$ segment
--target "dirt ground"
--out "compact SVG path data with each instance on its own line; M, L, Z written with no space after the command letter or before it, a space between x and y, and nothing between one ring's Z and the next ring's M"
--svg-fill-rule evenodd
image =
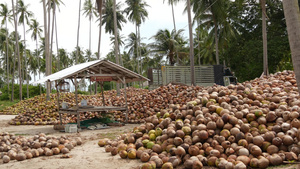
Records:
M68 169L74 168L79 169L94 168L105 169L103 168L116 169L137 169L142 163L138 160L126 160L122 159L118 156L111 156L111 154L105 152L104 148L99 147L97 144L99 139L107 137L110 137L131 131L138 124L128 124L124 126L120 127L111 127L106 129L96 130L83 130L79 133L66 133L57 131L53 129L53 125L42 126L26 125L17 126L9 125L8 122L10 119L14 118L14 115L0 115L0 132L6 132L13 133L18 135L31 136L41 133L58 136L64 135L81 137L84 143L80 146L76 146L69 154L72 158L61 158L60 159L61 155L51 156L52 157L44 156L23 161L19 161L13 160L6 164L3 164L2 160L0 160L0 168L3 169L7 168L16 169Z
M121 127L111 127L106 129L96 130L89 130L85 129L78 133L66 133L57 131L53 129L53 125L48 125L44 126L40 125L36 126L32 125L23 125L19 126L9 125L8 121L16 116L12 115L0 115L0 132L7 132L30 137L36 134L43 133L56 136L67 135L71 137L81 137L84 143L80 146L76 146L69 154L72 158L61 158L60 159L61 155L50 156L44 156L23 161L19 161L13 160L6 164L5 165L0 158L0 168L3 169L72 169L85 169L89 168L108 169L138 169L141 164L140 160L121 159L118 155L113 157L110 153L106 153L105 150L97 145L99 139L104 138L111 138L120 135L120 134L129 132L135 127L139 124L127 124ZM268 168L283 169L300 169L300 165L281 165L283 166L270 167ZM206 169L210 169L214 167L204 167ZM183 169L183 166L178 167Z

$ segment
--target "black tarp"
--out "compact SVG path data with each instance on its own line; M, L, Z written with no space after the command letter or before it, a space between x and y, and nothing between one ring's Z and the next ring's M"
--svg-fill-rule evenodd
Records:
M214 67L214 77L215 83L219 85L223 85L224 87L224 81L223 77L224 73L224 71L223 73L224 69L223 65L213 65Z

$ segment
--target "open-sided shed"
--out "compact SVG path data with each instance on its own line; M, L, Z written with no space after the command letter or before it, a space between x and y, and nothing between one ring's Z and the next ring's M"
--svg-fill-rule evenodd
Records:
M77 114L77 123L80 127L79 114L80 112L93 111L99 111L122 110L126 110L126 122L128 119L127 100L126 87L126 83L138 81L148 81L150 80L134 72L119 65L114 63L107 60L97 60L88 62L75 65L45 77L33 83L35 84L40 83L50 82L54 82L57 90L58 99L57 100L58 108L60 116L60 122L62 122L61 117L61 113ZM123 83L125 87L125 95L126 107L105 106L104 101L104 95L102 90L103 106L99 107L91 107L79 106L78 103L77 91L79 83L85 79L89 79L89 80L98 82L101 86L103 90L103 83L105 81L114 81L118 83ZM65 79L70 79L75 87L75 99L76 107L63 109L60 108L59 97L59 92L58 87L59 83ZM80 81L78 82L78 78Z

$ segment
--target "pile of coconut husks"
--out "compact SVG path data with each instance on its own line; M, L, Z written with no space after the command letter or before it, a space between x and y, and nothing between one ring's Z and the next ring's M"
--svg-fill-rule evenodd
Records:
M249 167L254 168L265 168L282 164L296 162L300 160L300 123L299 119L300 107L300 100L295 78L293 71L282 71L266 77L259 78L236 85L230 85L226 87L217 85L199 90L197 92L182 90L181 95L177 94L178 101L168 104L167 108L159 107L160 110L155 114L146 118L144 123L133 129L132 133L122 134L114 140L104 139L99 140L98 145L113 155L118 155L122 158L139 159L144 162L141 168L146 169L157 168L170 169L179 166L196 169L205 166L212 166L220 168L226 168L245 169ZM184 100L185 92L191 94L195 94L197 98L191 101ZM162 96L157 94L157 98Z

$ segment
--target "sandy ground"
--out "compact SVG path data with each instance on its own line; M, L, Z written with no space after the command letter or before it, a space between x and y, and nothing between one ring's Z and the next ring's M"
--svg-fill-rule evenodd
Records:
M0 115L0 132L6 132L13 133L30 137L36 134L43 133L56 136L67 135L71 137L81 137L83 141L83 144L74 148L69 154L72 158L61 158L61 155L51 156L52 157L44 156L23 161L19 161L13 160L6 164L4 164L0 158L0 169L85 169L89 168L106 169L138 169L141 164L140 160L121 159L118 155L113 157L110 153L106 153L105 150L97 145L99 139L107 137L111 137L120 135L120 134L129 132L136 126L139 124L128 124L124 126L120 127L111 127L107 129L97 130L83 130L79 133L66 133L57 131L53 129L53 125L40 126L28 125L15 126L7 124L9 120L15 117L14 115ZM283 169L300 169L300 165L280 165L282 166L270 167L268 168ZM205 166L204 169L209 169L216 168ZM184 168L182 165L178 168Z
M13 133L26 136L32 136L36 134L43 133L51 135L59 136L63 135L76 136L76 137L80 136L83 140L83 144L74 148L69 154L72 158L60 158L62 155L58 155L49 157L44 156L23 161L19 162L20 161L13 160L6 164L3 164L2 160L0 160L0 168L3 169L7 168L16 169L67 169L72 168L81 169L92 168L107 169L105 168L114 169L137 169L142 163L138 160L121 159L118 155L112 157L110 153L105 153L105 150L97 145L99 139L109 136L117 135L131 131L138 124L128 124L124 126L120 127L111 127L107 129L95 130L83 130L79 133L67 133L61 132L54 130L52 125L44 126L25 125L19 126L13 126L7 124L10 119L15 117L12 115L0 115L0 132L6 132Z

